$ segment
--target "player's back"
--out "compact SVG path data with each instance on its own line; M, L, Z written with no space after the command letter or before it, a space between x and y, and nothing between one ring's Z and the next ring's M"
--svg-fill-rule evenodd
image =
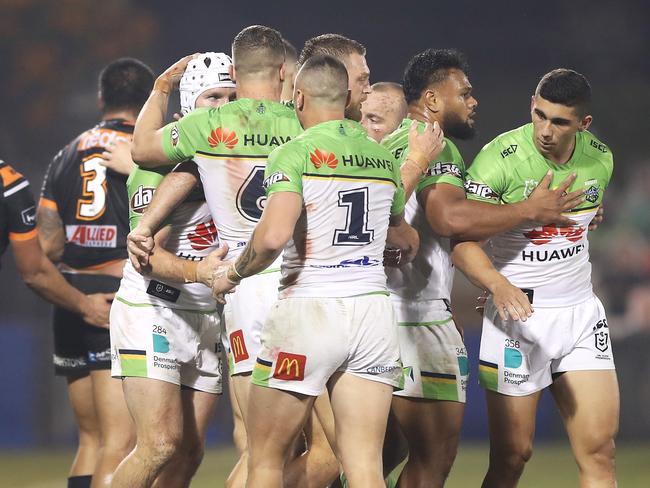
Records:
M302 129L294 111L290 108L278 102L265 100L239 99L217 108L198 109L179 121L166 127L163 141L166 154L170 159L180 161L192 157L198 165L208 204L215 221L221 240L230 246L228 260L245 247L262 213L266 199L262 185L268 156L272 150L301 133Z
M43 185L40 204L57 211L65 228L66 238L62 262L71 267L79 269L91 267L126 258L126 236L128 232L128 201L126 187L126 177L103 166L101 155L116 140L132 140L133 125L119 119L105 120L79 136L57 154L49 166Z
M386 280L382 263L390 215L402 213L404 198L398 167L390 152L368 137L360 124L347 120L333 120L311 127L294 140L273 152L270 158L265 183L269 195L278 191L292 191L302 193L304 212L297 224L293 239L284 251L282 269L281 296L343 297L386 290Z

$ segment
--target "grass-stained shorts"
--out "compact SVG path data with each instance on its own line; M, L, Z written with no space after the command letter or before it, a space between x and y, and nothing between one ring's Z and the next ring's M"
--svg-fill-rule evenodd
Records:
M615 368L605 312L600 300L594 295L588 300L573 306L557 307L534 307L534 314L525 322L510 320L502 321L491 299L486 303L480 349L479 382L486 389L513 396L524 396L543 389L552 383L553 375L564 372L582 370L609 370Z
M210 393L220 394L222 390L221 331L220 318L216 311L212 313L180 310L165 307L146 305L129 305L117 297L113 302L110 314L110 327L112 358L112 377L142 377L156 379Z
M443 300L406 301L393 295L392 299L397 319L400 350L404 371L402 389L393 393L398 396L434 400L465 402L469 369L467 352L461 336L457 329L447 302Z
M366 379L398 387L402 371L393 308L389 297L384 294L371 294L361 296L341 298L306 298L292 297L278 300L272 308L262 331L261 349L253 371L252 382L258 385L315 396L323 392L330 377L337 371L353 374Z

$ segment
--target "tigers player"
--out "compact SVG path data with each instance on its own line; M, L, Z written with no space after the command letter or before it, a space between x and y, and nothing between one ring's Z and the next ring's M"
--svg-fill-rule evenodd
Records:
M135 59L123 58L113 62L104 68L99 77L99 101L103 121L76 138L56 155L49 166L44 180L38 212L38 225L40 242L47 255L60 266L70 284L85 293L116 292L126 257L126 236L128 232L128 202L125 184L126 177L103 166L103 152L118 140L128 140L132 137L133 123L153 84L153 74L147 66ZM54 362L56 374L66 377L71 401L80 433L79 449L71 470L70 486L89 486L98 487L108 486L114 469L134 446L134 428L122 394L120 383L110 377L110 339L108 330L89 326L80 316L63 309L54 308Z
M574 175L570 189L583 192L583 201L567 215L574 221L570 225L557 223L542 226L524 224L491 237L487 247L492 263L475 242L459 243L454 249L454 263L475 283L493 294L487 301L484 315L480 354L479 381L486 390L490 436L490 463L482 487L516 487L527 460L531 457L537 406L543 389L549 387L563 419L578 467L581 487L615 487L614 439L618 429L619 393L605 311L592 290L588 235L589 225L602 201L613 171L613 156L608 147L587 130L593 120L590 114L591 88L584 76L569 69L556 69L543 76L531 100L531 123L500 135L482 149L469 169L466 186L468 198L497 206L522 202L539 181L558 183L569 175ZM499 297L506 293L516 298L514 304L503 303Z

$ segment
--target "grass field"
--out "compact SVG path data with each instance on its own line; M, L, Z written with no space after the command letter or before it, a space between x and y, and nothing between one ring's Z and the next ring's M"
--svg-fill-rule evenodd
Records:
M7 488L65 488L66 470L72 457L72 452L6 452L0 452L0 486ZM550 487L557 488L572 488L577 486L576 468L569 450L566 446L540 445L536 450L520 484L522 488ZM623 488L650 488L650 444L619 447L617 457L619 486ZM487 447L474 445L462 447L447 485L448 488L467 488L478 487L487 463ZM224 480L236 457L235 449L213 449L207 453L203 463L192 484L192 488L215 488L223 486Z

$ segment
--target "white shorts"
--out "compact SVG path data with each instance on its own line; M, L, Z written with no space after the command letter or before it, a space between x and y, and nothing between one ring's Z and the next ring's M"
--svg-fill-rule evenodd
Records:
M355 297L337 298L306 298L292 297L279 300L272 308L262 333L262 345L251 380L255 384L315 396L323 393L328 380L335 372L340 371L356 375L366 379L399 387L402 371L393 308L388 296L381 294L374 294Z
M113 302L110 314L111 355L112 365L111 373L113 377L143 377L156 379L210 393L220 394L222 392L221 325L218 314L178 310L164 307L141 305L129 305L117 298Z
M227 334L227 347L229 363L229 374L232 375L252 372L260 346L261 331L270 310L278 299L278 290L281 273L278 271L252 276L242 281L237 287L235 292L226 296L227 303L224 307L223 315Z
M443 300L405 301L393 296L392 300L397 318L400 352L404 369L402 390L396 391L394 395L406 397L460 402L465 403L469 369L467 352L461 336L456 327L448 304Z
M595 296L575 306L544 308L538 307L526 322L508 320L504 323L500 318L491 299L486 303L480 349L479 382L486 389L513 396L524 396L543 389L551 384L555 374L569 371L586 370L610 370L615 368L605 312L600 300Z

